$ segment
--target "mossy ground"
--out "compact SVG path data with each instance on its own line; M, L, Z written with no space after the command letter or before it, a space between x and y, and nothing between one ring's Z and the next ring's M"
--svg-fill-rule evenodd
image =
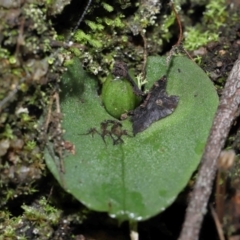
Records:
M78 56L86 70L98 76L102 83L108 74L115 58L123 58L138 76L144 67L144 41L148 44L147 51L149 55L162 54L168 52L177 41L179 30L175 18L166 2L162 2L161 11L155 1L142 1L139 8L140 1L118 0L113 3L109 1L94 1L81 27L74 36L72 47L60 49L74 27L84 4L74 1L68 6L69 1L47 1L46 3L37 1L23 1L19 7L0 0L0 30L0 73L0 175L0 239L129 239L129 229L126 223L119 227L117 221L111 219L105 214L92 212L88 210L61 189L46 168L44 162L43 151L49 141L53 142L55 154L61 155L62 144L69 148L61 135L62 131L60 124L62 117L58 107L59 80L64 69L62 60L69 60L74 56ZM240 8L234 1L176 1L176 8L181 9L180 14L185 34L184 46L210 76L220 95L226 79L240 50L240 27L238 19ZM160 215L139 224L140 239L177 239L183 219L187 195L191 187L188 187L170 207ZM202 231L202 239L218 239L211 215L208 213ZM227 142L227 147L233 147L239 155L239 119L237 119ZM226 232L230 233L229 229L237 226L228 222ZM233 189L237 191L235 184Z

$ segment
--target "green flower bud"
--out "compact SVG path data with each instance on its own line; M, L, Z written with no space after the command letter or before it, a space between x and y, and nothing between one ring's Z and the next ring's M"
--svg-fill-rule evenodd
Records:
M115 78L114 79L112 75L109 75L103 85L102 92L102 100L105 107L108 113L114 117L119 119L123 113L125 113L131 110L135 109L140 102L140 98L137 97L133 92L131 84L125 79L123 78Z

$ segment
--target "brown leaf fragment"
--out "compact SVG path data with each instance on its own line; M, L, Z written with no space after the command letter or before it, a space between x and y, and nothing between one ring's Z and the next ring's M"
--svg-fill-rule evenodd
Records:
M166 92L166 86L167 80L166 76L163 76L162 78L154 83L147 96L144 102L130 113L132 116L131 120L133 123L133 131L134 135L140 132L141 132L147 128L153 123L173 113L173 112L177 106L179 100L178 96L171 95L173 96L168 96Z

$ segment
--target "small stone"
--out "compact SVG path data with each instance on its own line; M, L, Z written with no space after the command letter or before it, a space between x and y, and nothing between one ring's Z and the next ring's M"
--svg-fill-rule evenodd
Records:
M3 139L5 140L1 140L0 143L0 156L1 156L5 155L10 145L10 144L8 139Z

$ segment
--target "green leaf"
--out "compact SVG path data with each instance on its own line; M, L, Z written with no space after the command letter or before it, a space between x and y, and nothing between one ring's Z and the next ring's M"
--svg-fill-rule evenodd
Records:
M147 67L147 87L150 88L156 80L160 79L165 74L168 78L167 91L169 95L179 95L179 103L173 114L152 124L149 128L133 137L122 136L124 143L113 146L113 141L109 136L105 136L106 145L99 133L85 135L91 127L102 133L100 123L107 119L113 119L102 106L101 99L97 93L97 82L78 67L73 67L63 76L63 81L66 85L65 96L61 105L64 116L63 126L66 131L64 138L74 144L76 149L76 154L67 153L64 159L65 173L61 174L55 161L46 153L47 165L63 187L85 205L94 210L108 212L112 217L116 217L121 220L133 220L137 221L146 219L162 211L171 204L187 183L191 175L198 165L204 148L218 103L218 97L213 85L205 73L194 63L185 57L173 57L171 64L167 66L165 57L149 57ZM128 119L122 122L124 128L131 134L131 123ZM69 91L74 88L73 92Z

